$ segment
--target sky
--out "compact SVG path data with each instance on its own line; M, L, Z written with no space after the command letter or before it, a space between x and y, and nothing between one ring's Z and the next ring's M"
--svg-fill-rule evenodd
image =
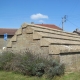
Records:
M64 21L63 27L64 31L68 32L72 32L73 31L77 28L80 29L80 0L0 0L0 28L15 28L17 29L21 27L21 26L24 22L29 23L34 22L36 24L53 24L61 28L62 28L62 17L63 19L66 14L66 17Z

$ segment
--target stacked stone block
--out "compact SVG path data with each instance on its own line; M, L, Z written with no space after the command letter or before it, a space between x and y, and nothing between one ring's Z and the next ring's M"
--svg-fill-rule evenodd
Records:
M41 26L37 25L24 23L25 24L22 24L21 28L17 30L17 31L10 41L7 46L7 50L17 52L19 52L17 53L22 52L29 51L35 55L36 55L47 58L47 59L49 58L50 60L50 58L58 60L60 63L64 63L66 68L65 70L69 72L74 71L79 71L80 69L79 65L80 67L80 36L76 35L78 34L73 33L63 32L64 31L54 29Z

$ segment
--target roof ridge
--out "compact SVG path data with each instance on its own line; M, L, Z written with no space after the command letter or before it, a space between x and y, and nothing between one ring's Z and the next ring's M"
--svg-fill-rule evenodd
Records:
M63 29L54 24L34 24L36 25L45 26L46 27L50 27L56 29L62 30Z

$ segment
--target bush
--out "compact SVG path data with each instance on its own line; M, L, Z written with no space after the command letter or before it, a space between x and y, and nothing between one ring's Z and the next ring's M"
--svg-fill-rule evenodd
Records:
M44 59L39 57L36 55L31 54L30 52L26 52L26 53L22 55L20 52L20 54L16 53L18 54L15 54L11 52L5 52L1 54L0 55L0 69L3 70L12 71L18 73L25 74L23 75L35 76L39 76L39 77L46 73L49 78L51 77L51 78L57 75L58 76L62 75L63 73L64 75L64 65L60 64L56 61Z
M34 56L32 55L28 52L27 52L23 55L19 54L15 54L15 57L13 59L11 63L12 63L11 66L11 71L12 69L15 73L16 72L26 75L32 75L32 69L33 69L35 65L34 60Z
M48 78L53 78L55 76L59 76L64 74L64 64L59 64L58 62L54 61L50 62L53 64L49 64L51 65L47 68L46 73Z
M0 55L0 70L6 69L6 65L13 59L14 55L13 53L9 52L5 52L1 54Z
M36 66L36 70L35 68L36 72L36 76L40 76L39 77L43 75L45 72L45 64L43 63L38 63Z

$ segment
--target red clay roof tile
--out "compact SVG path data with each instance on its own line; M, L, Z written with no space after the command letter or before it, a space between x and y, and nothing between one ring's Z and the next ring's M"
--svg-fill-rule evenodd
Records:
M38 25L43 26L56 29L61 30L63 30L57 26L53 24L35 24Z
M12 29L0 28L0 35L4 35L6 33L9 35L14 35L17 30L18 29Z

